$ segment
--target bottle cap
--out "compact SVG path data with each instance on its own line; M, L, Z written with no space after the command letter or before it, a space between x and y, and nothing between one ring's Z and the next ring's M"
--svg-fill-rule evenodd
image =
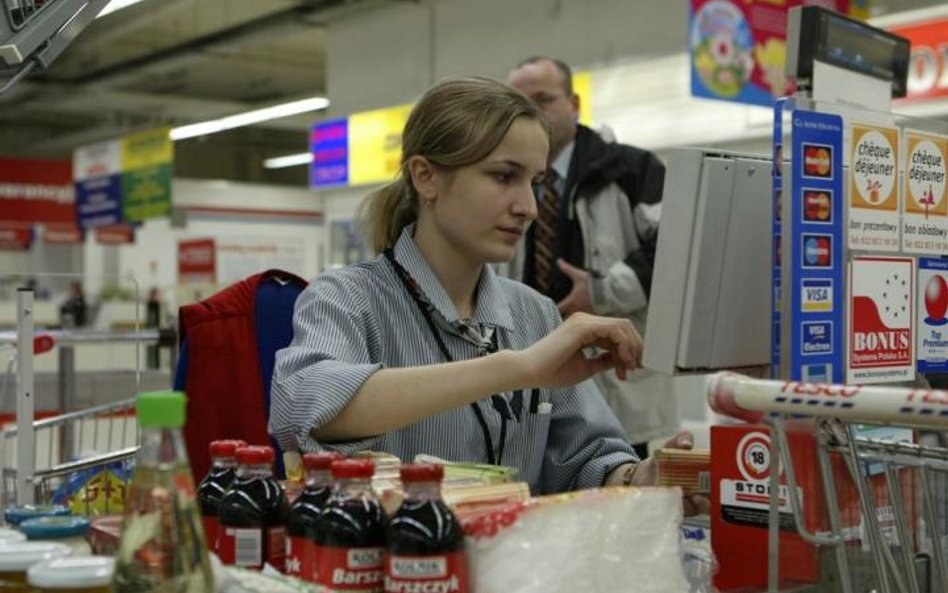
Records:
M27 572L27 579L29 584L37 588L58 590L83 589L108 586L111 582L115 567L115 559L111 557L99 556L65 558L41 562L30 567Z
M72 549L67 545L62 543L34 541L19 542L0 546L0 572L24 572L36 563L48 560L67 557L72 553Z
M209 446L209 452L211 457L234 457L237 449L242 447L246 447L247 443L243 440L231 439L225 440L216 440L211 442Z
M237 449L236 453L237 463L244 465L273 463L275 459L275 454L273 449L268 446L245 446Z
M184 425L185 415L186 397L183 392L173 391L158 391L139 394L136 401L137 413L140 425L144 427L165 428L179 428Z
M25 520L19 525L19 529L29 540L38 540L62 538L80 536L85 536L89 529L90 523L88 518L79 516L46 516Z
M338 479L371 478L374 473L374 464L372 460L368 459L343 459L332 461L331 468L333 478Z
M403 482L429 482L440 481L443 479L444 471L443 466L439 464L417 463L415 464L403 464L400 468L400 477Z
M12 525L18 525L25 520L38 517L51 516L59 516L70 515L71 511L69 507L62 505L22 505L7 508L4 515L6 522Z
M317 452L304 454L302 459L304 467L307 471L330 471L333 461L344 459L344 457L341 453L333 452Z

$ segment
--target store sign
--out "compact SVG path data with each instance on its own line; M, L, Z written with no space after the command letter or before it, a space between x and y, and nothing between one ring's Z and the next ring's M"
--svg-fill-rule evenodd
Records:
M920 258L918 262L917 303L917 370L921 373L948 373L948 260L936 258Z
M792 94L793 88L784 71L786 56L786 32L789 10L796 6L818 5L839 12L856 16L863 14L863 2L851 2L847 0L690 0L689 44L691 59L691 84L693 96L767 106L773 105L775 99Z
M79 148L74 153L74 177L76 188L76 208L81 228L93 228L127 222L140 222L149 218L170 216L171 207L171 182L173 162L173 146L167 127L130 135L121 139Z
M95 237L96 243L104 245L116 245L133 244L135 241L135 228L131 225L121 223L95 228Z
M45 226L42 238L44 243L51 244L83 244L85 236L84 231L75 224L47 224Z
M33 240L33 231L29 228L0 228L0 250L9 251L24 251L29 250Z
M350 184L354 185L391 182L397 177L400 164L402 132L412 107L410 104L396 107L376 110L354 114L349 117L348 132L349 176Z
M0 216L4 222L14 222L30 224L55 222L70 223L75 220L75 200L72 182L72 164L68 161L41 160L0 157Z
M918 24L892 28L891 32L909 39L911 43L911 55L908 73L907 96L899 101L901 103L926 101L948 97L948 17Z
M314 188L330 187L348 184L348 121L345 117L335 120L319 122L312 126L310 137L310 146L313 159L310 170L310 186Z
M211 283L216 282L216 246L213 238L180 240L178 244L178 284Z

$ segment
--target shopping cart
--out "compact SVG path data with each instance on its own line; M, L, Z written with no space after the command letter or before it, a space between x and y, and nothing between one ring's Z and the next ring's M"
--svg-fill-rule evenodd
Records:
M769 591L776 592L779 586L779 492L787 494L797 531L804 540L826 550L836 569L823 590L844 593L943 593L948 591L948 456L944 431L948 430L948 392L918 389L814 384L756 380L722 372L709 379L708 396L713 410L747 421L766 423L773 432L769 476L770 484ZM811 531L805 521L792 452L787 435L787 420L803 416L814 418L817 464L824 492L828 529ZM858 531L843 528L840 517L846 512L838 497L847 489L857 497ZM912 429L907 440L867 437L880 426ZM779 488L778 462L786 481L786 489Z

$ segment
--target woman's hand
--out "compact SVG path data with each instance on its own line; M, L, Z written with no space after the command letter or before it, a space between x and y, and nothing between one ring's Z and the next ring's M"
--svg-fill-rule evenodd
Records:
M620 379L625 380L627 371L640 367L643 347L642 340L631 321L625 319L602 317L576 312L550 334L527 349L518 353L525 368L527 385L555 388L578 383L604 370L614 369ZM582 350L594 346L604 351L597 356L588 359Z

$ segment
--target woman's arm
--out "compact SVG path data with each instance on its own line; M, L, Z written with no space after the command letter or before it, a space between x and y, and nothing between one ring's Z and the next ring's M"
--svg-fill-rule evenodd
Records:
M350 401L331 421L310 431L310 436L316 440L329 441L346 440L378 435L407 426L424 418L480 400L495 393L539 386L558 387L579 382L597 373L612 368L624 378L626 370L640 366L641 342L630 321L577 314L530 348L520 351L503 351L478 359L414 367L379 370L369 377ZM596 358L586 358L583 349L595 345L606 351Z

